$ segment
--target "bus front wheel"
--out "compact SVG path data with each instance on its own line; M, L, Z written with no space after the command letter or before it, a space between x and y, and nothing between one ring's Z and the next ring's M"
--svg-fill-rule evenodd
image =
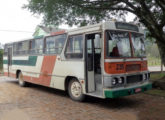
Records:
M21 71L18 76L18 80L19 84L21 87L25 87L26 85L26 83L23 79L23 75Z
M69 96L70 96L72 100L79 101L83 101L85 98L85 96L82 91L82 87L80 83L77 79L73 78L74 79L71 79L69 83L68 90Z

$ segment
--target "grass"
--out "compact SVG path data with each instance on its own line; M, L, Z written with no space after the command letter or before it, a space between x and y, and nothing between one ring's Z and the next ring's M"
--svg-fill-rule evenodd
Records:
M148 91L147 91L144 93L152 95L157 96L165 97L165 90L153 89Z
M163 73L160 72L158 73L151 73L150 79L152 80L150 81L154 81L158 80L162 79L163 81L162 77L163 79L165 76L165 72L161 72Z
M151 73L151 74L150 78L152 82L155 81L160 80L158 81L162 80L165 80L165 73L163 72L164 73L158 72L160 73ZM153 89L148 91L147 91L144 93L151 95L158 96L165 97L165 90Z
M149 57L147 58L148 60L148 66L160 66L161 64L161 59L159 58L153 57Z

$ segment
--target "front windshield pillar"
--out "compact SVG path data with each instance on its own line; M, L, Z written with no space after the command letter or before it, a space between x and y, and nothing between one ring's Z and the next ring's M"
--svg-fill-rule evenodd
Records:
M134 51L132 41L131 37L131 33L129 31L129 37L131 50L131 57L135 56L134 55Z

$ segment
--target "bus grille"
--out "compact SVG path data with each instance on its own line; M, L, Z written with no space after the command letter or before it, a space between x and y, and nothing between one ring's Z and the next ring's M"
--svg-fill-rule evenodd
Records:
M140 64L129 64L131 65L126 65L126 72L135 71L140 71L141 67Z
M143 76L141 75L134 75L132 76L128 76L126 77L127 83L128 84L140 82L143 80Z

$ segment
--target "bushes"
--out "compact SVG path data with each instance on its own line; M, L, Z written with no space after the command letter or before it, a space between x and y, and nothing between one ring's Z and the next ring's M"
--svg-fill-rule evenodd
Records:
M0 72L3 68L3 51L4 50L0 49Z

